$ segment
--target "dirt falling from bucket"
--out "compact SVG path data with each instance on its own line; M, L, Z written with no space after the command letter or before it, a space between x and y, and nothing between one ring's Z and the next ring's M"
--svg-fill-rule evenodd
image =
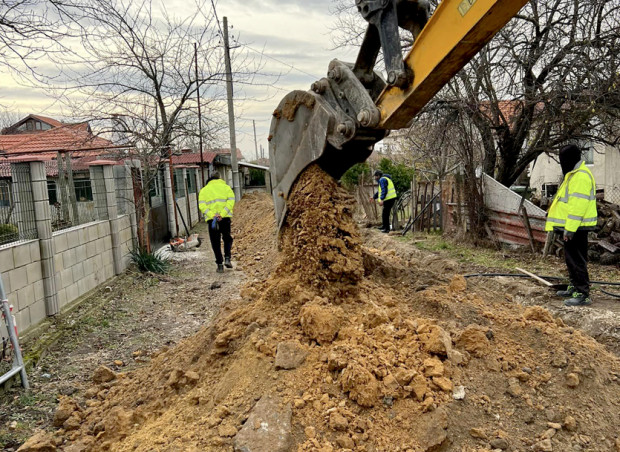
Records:
M320 290L323 294L330 295L339 294L352 290L364 275L360 236L352 217L352 206L353 200L339 184L315 164L302 173L292 189L288 202L287 218L281 236L282 260L278 272L297 275L301 283Z

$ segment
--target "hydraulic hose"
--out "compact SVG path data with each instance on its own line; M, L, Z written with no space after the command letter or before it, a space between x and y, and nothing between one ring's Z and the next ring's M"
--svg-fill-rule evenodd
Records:
M478 277L505 277L526 278L530 278L530 276L523 274L501 273L478 273L476 274L472 274L464 275L465 278ZM620 282L594 281L590 281L591 284L605 285L614 286L620 286ZM566 280L566 277L548 276L535 275L541 278L549 280Z

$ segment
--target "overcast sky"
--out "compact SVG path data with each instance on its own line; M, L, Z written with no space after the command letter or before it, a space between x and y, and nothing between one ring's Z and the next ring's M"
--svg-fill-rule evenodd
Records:
M244 46L236 50L255 54L264 53L262 73L275 75L261 78L260 83L268 84L276 79L275 74L281 74L275 86L241 86L235 88L235 111L237 118L237 145L249 160L254 159L255 151L252 120L256 120L257 145L263 145L267 157L268 151L267 139L272 112L285 94L294 89L309 89L312 82L325 75L330 59L337 58L352 62L355 58L355 51L331 50L330 31L336 18L329 13L332 0L220 0L215 3L220 22L226 15L233 34ZM60 106L42 90L34 90L17 85L0 65L0 104L24 115L32 113L56 117L60 116ZM183 8L187 6L187 0L166 1L167 10L174 11L176 7L183 15ZM229 147L228 134L223 145Z

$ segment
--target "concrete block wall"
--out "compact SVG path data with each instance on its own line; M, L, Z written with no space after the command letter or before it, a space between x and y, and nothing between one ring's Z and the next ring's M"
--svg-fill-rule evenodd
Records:
M114 266L112 250L112 242L110 234L110 225L108 221L99 221L79 227L61 231L55 233L53 238L55 251L54 260L56 286L58 293L58 300L61 309L65 306L114 276Z
M20 333L36 325L48 315L56 314L64 307L108 280L127 268L130 263L129 251L133 249L136 238L135 218L130 214L117 216L113 219L93 222L52 233L49 213L45 214L44 210L49 210L48 199L35 200L37 226L39 239L0 246L0 273L9 301L14 307L13 311ZM43 163L33 162L31 168L34 183L41 179L45 184ZM117 259L117 269L114 260L113 234L116 227L117 247L120 251L121 259ZM53 296L54 310L50 309L50 292ZM111 196L115 196L114 185L110 183ZM5 327L0 321L0 331ZM116 212L115 206L110 212ZM108 167L107 173L112 174ZM42 206L47 209L37 209Z
M12 246L0 248L0 272L9 303L14 306L13 311L19 331L21 332L44 319L46 315L45 299L42 270L40 262L41 258L39 244L39 240L32 240ZM0 323L3 335L7 337L3 321Z
M134 248L135 242L135 237L131 220L130 215L124 215L119 217L119 236L121 245L122 265L123 270L127 268L131 262L131 258L129 252Z

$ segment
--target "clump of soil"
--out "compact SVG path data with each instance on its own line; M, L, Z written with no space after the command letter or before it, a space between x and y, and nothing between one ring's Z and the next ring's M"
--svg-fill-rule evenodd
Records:
M430 284L429 262L415 262L406 257L363 248L350 216L347 198L332 179L314 166L301 176L289 199L289 217L282 235L282 251L277 267L267 279L249 284L242 292L243 299L232 303L211 325L174 348L160 352L148 366L95 385L78 404L64 399L58 421L63 426L51 436L34 438L65 451L232 451L239 440L252 445L252 435L266 435L269 429L260 422L259 406L272 406L281 418L272 420L283 428L273 442L256 451L341 451L392 452L514 450L563 451L604 451L618 447L620 362L596 342L539 309L535 311L469 291L459 275L443 283ZM242 223L237 215L238 242L251 239L260 244L262 232L247 233L255 225ZM426 289L420 290L418 275L424 275ZM244 266L256 256L240 256ZM253 207L242 202L236 210ZM248 250L257 244L240 244Z

